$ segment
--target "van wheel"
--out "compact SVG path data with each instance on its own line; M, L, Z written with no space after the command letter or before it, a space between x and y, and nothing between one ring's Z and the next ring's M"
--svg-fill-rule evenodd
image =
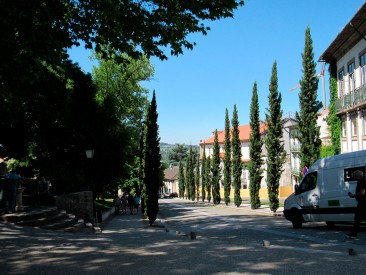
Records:
M294 229L297 229L302 228L303 220L303 219L298 210L294 210L290 211L292 212L292 219L291 221Z
M326 224L328 228L333 228L335 226L335 222L333 222L327 221Z

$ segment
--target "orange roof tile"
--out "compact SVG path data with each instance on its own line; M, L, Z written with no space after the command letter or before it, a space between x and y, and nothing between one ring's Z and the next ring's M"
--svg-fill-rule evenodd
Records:
M241 142L249 141L251 130L250 125L248 124L246 125L242 125L238 127L239 129L239 138ZM225 137L225 132L224 130L220 130L219 132L218 130L218 142L220 143L224 143ZM213 144L214 142L214 136L213 136L209 138L200 142L200 144ZM267 129L267 125L264 123L263 122L260 126L260 133L263 134L264 134ZM232 128L230 128L230 133L232 130Z

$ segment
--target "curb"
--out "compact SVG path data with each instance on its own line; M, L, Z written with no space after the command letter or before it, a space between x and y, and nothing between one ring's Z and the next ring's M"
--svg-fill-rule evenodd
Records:
M214 204L210 202L194 201L189 201L187 202L192 202L193 204L197 204L214 207L228 207L233 208L244 211L256 213L254 214L262 214L270 216L276 216L283 217L283 206L279 207L277 211L275 212L271 211L269 207L270 206L265 205L257 209L251 209L250 204L246 202L247 203L243 203L238 207L236 207L232 202L228 205L222 204ZM184 200L180 199L183 201L187 201L188 200Z

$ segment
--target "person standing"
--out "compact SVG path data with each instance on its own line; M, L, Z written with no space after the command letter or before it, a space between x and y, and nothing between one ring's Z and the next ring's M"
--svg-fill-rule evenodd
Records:
M357 169L354 173L354 179L357 180L356 192L354 194L350 192L348 194L351 198L355 198L357 202L357 205L354 217L354 225L352 231L346 235L353 238L357 237L358 231L359 231L359 227L363 217L365 216L366 206L366 183L364 177L363 172Z
M121 202L119 196L118 198L118 194L115 194L115 196L113 200L114 205L115 209L115 215L119 215L119 210Z
M16 206L16 197L18 185L22 184L21 176L14 171L11 171L7 173L6 172L5 179L4 193L5 203L6 213L11 213L15 212Z
M305 165L302 170L302 174L303 178L307 173L308 171L308 167Z
M136 210L136 214L138 213L138 209L140 204L140 198L136 193L134 196L134 207Z
M134 205L134 199L132 195L130 193L128 196L128 203L130 211L130 215L133 215Z
M121 198L122 212L122 214L126 214L127 200L126 195L124 192Z

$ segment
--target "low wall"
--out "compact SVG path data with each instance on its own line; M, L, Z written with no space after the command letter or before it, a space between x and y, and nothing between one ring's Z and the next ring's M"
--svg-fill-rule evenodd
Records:
M85 191L81 192L73 193L70 194L60 195L55 198L55 203L57 207L75 215L77 218L81 218L88 222L93 222L93 193L90 191Z
M281 199L286 199L289 195L293 193L293 187L291 186L280 186L279 189L279 196L277 196ZM268 189L266 188L261 188L259 191L259 197L262 199L268 199ZM250 190L248 189L241 189L240 192L240 196L243 198L250 198ZM220 191L221 198L224 198L224 190L223 187ZM232 187L231 190L230 197L233 198L234 198L234 190Z

